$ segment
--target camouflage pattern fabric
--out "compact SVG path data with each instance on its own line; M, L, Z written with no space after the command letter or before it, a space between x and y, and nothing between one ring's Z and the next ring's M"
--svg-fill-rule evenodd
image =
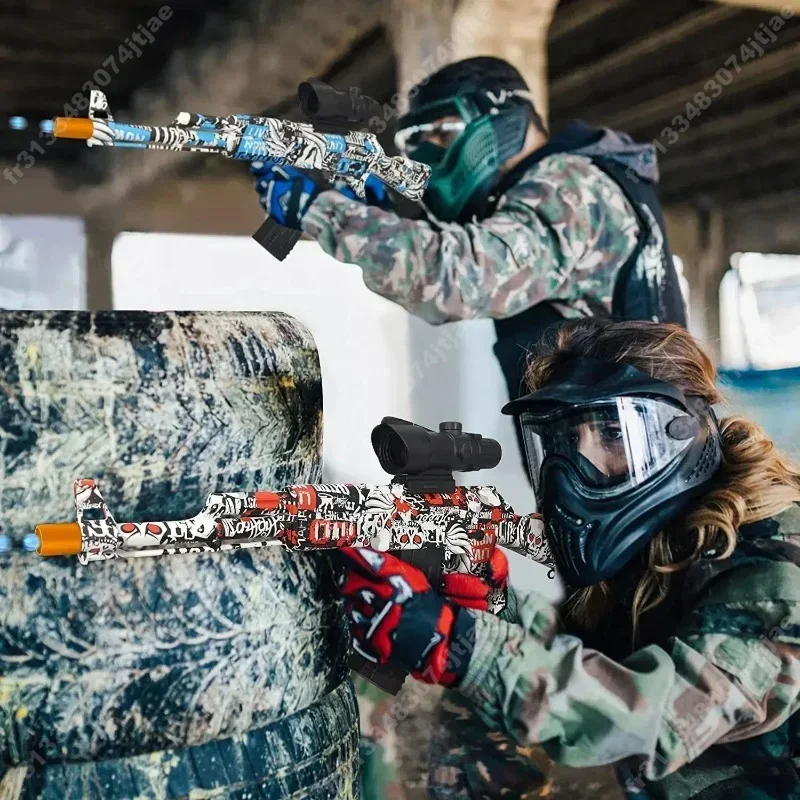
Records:
M408 681L397 697L392 697L361 678L353 676L357 688L362 728L361 749L362 764L361 777L362 800L407 800L418 797L433 800L493 800L497 798L532 798L546 795L550 783L545 774L549 766L543 753L511 743L502 733L488 729L475 715L468 701L453 692L442 692L441 688Z
M395 746L396 746L394 726L384 724L382 720L391 707L395 698L380 689L358 674L354 673L352 675L358 698L359 712L361 728L360 751L361 757L361 780L362 800L404 800L404 792L397 776Z
M491 727L506 732L523 745L541 743L552 760L574 767L622 763L629 797L678 799L703 797L792 798L800 796L798 717L800 690L800 516L794 508L778 519L743 529L734 555L725 561L704 560L690 568L684 586L688 608L666 649L653 645L643 647L618 663L597 651L588 649L574 636L555 634L555 612L535 593L520 599L518 625L477 612L476 650L460 691L473 702L480 717Z
M459 225L404 219L393 213L354 202L331 190L319 194L303 220L304 231L316 239L327 253L344 262L362 267L365 286L433 324L472 318L506 318L526 310L545 299L567 304L571 316L589 310L588 300L610 310L613 288L619 270L636 247L640 223L619 186L585 156L561 154L547 157L532 166L501 198L494 214L483 221ZM660 281L662 236L654 219L637 266L649 280Z
M446 692L439 707L431 742L431 769L428 781L428 797L433 800L529 800L546 795L550 784L546 774L551 770L545 755L535 747L524 747L509 741L501 732L489 729L474 713L469 702L454 692Z

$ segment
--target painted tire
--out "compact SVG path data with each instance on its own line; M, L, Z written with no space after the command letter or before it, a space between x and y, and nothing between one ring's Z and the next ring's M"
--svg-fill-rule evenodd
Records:
M296 555L268 547L262 550L102 562L83 566L71 558L44 560L16 549L0 559L0 790L19 782L17 796L71 797L67 772L55 764L74 762L72 784L89 789L102 764L109 797L185 796L169 792L206 789L202 768L188 777L182 759L201 766L207 756L239 763L226 743L252 742L250 757L272 763L295 793L305 785L308 797L348 797L357 769L357 716L347 673L345 624L336 604L330 560L324 555ZM319 480L322 407L319 361L309 332L284 314L236 313L14 312L0 314L0 517L3 532L17 544L38 522L73 520L71 483L78 477L95 477L117 520L171 519L193 515L210 491L270 488ZM262 796L256 789L267 784L250 769L253 796L283 797L279 783ZM117 783L123 774L145 776L136 796ZM342 751L327 762L317 750L335 741ZM302 768L308 750L328 770Z

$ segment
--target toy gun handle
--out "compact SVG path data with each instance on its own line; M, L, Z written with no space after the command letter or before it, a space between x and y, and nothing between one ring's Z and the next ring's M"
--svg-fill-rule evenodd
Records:
M352 669L383 690L393 695L397 695L404 682L407 675L403 669L392 664L376 665L368 661L353 651L349 663ZM442 581L444 550L436 547L425 547L415 550L394 551L393 555L423 571L432 587L438 589Z
M303 232L281 226L274 219L267 217L264 222L252 236L253 239L279 261L284 261L301 237Z
M279 261L283 261L288 256L302 236L302 232L281 225L271 218L267 217L264 222L252 236L253 239ZM327 177L319 170L312 170L307 173L318 183L329 183Z
M381 105L367 96L352 92L348 93L340 92L320 81L312 80L299 84L297 96L298 102L305 117L319 128L350 130L358 126L364 127L370 118L381 113ZM267 250L277 260L282 261L287 257L301 237L301 232L286 228L268 217L251 238ZM311 173L315 180L327 182L325 176L316 170Z

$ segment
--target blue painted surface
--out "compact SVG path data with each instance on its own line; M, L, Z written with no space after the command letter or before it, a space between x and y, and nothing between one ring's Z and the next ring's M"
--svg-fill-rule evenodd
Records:
M728 402L724 413L740 414L749 418L762 427L778 447L796 458L800 458L800 367L775 370L720 371L720 386Z

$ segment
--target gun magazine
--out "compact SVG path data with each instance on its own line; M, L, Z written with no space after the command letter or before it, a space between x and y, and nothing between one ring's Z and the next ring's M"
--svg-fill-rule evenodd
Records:
M407 673L401 668L390 664L380 665L373 664L354 651L351 655L349 663L350 668L384 691L392 695L397 695L405 680Z
M301 237L301 232L280 225L271 218L267 218L257 231L251 237L279 261L284 261Z

